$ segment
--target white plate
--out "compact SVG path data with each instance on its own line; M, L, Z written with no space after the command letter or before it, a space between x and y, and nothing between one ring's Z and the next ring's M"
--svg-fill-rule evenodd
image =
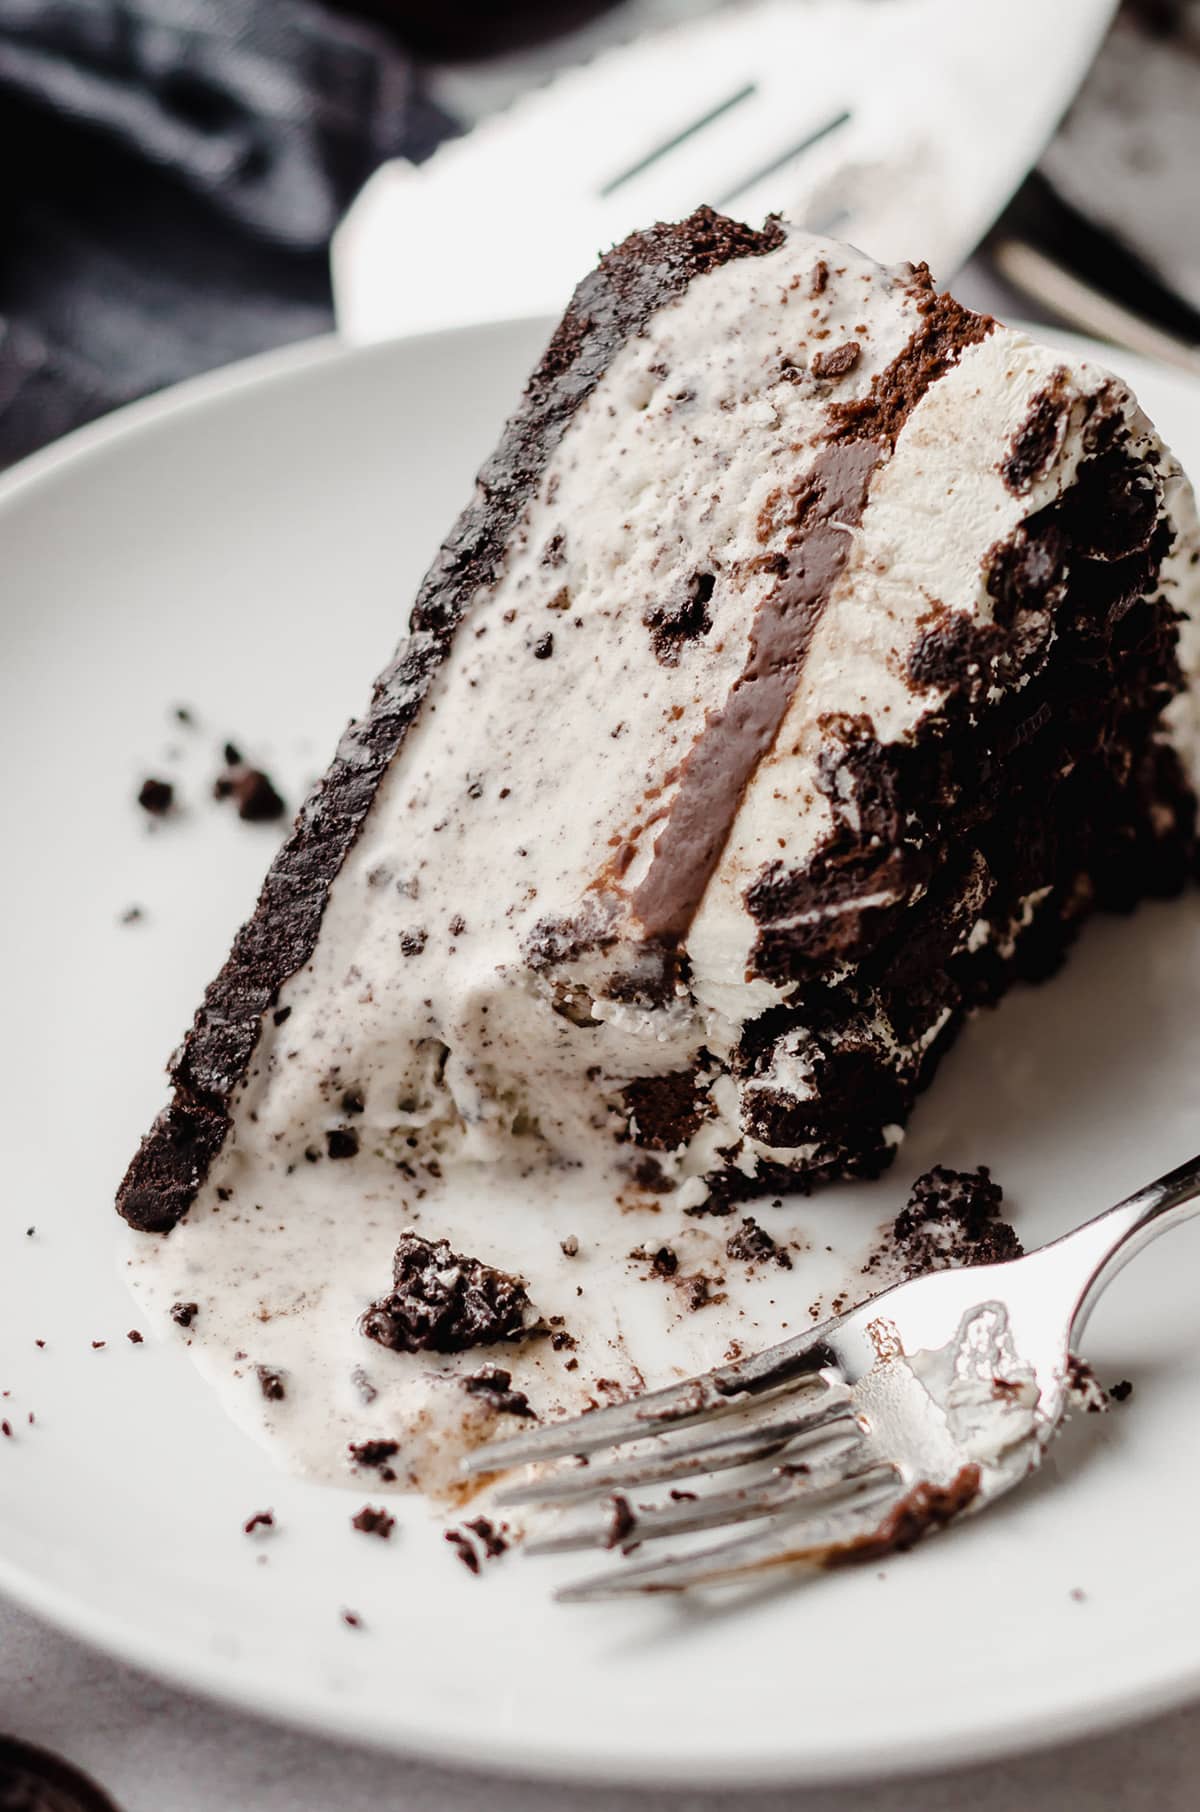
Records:
M0 1443L0 1585L86 1638L187 1685L307 1726L458 1761L574 1776L703 1783L841 1778L983 1756L1065 1737L1178 1700L1200 1687L1200 1574L1194 1531L1200 1476L1199 1223L1159 1244L1120 1280L1093 1325L1090 1353L1105 1381L1133 1377L1136 1395L1120 1412L1076 1424L1036 1484L985 1517L884 1566L820 1578L721 1612L665 1601L568 1611L549 1602L556 1566L511 1556L476 1581L455 1563L423 1506L403 1500L393 1542L365 1541L346 1527L362 1496L285 1479L223 1416L180 1350L123 1338L135 1315L116 1271L111 1195L125 1160L162 1096L161 1063L252 898L273 838L198 799L214 736L238 736L295 790L315 770L399 632L414 585L543 337L527 322L344 354L331 345L287 353L139 407L38 457L0 483L2 813L4 1216L0 1253L0 1410L16 1433ZM1199 1141L1200 915L1195 898L1090 928L1064 977L1016 996L972 1026L919 1109L896 1171L878 1185L831 1193L808 1210L813 1238L856 1250L931 1161L993 1165L1028 1242L1043 1239L1189 1154ZM189 766L190 816L151 835L130 796L183 732L167 720L173 702L194 705L206 727ZM1200 388L1125 360L1149 410L1200 468ZM272 1504L283 1530L261 1545L241 1535L243 1518ZM118 927L118 913L136 900L146 922ZM341 1608L359 1610L367 1628L345 1628Z

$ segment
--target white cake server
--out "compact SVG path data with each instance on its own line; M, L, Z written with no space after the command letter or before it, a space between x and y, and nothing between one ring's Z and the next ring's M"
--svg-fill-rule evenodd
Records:
M770 0L726 9L620 48L565 74L441 149L422 167L390 162L373 175L334 238L333 276L340 329L355 342L466 322L561 311L581 273L627 232L708 202L758 224L772 209L851 241L882 261L925 258L941 279L952 278L1037 158L1081 81L1113 14L1115 0L1009 0L997 7L968 0Z

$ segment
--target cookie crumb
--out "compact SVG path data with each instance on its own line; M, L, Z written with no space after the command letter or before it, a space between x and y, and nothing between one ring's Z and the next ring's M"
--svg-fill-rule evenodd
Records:
M466 1535L458 1530L446 1530L443 1539L453 1547L458 1558L474 1576L480 1573L480 1560L474 1546Z
M155 777L147 777L142 783L137 796L137 803L151 816L163 816L170 812L175 802L174 787L172 783Z
M130 1329L127 1333L127 1339L131 1344L136 1345L143 1344L144 1338L141 1332L136 1329Z
M274 1511L269 1509L252 1514L243 1525L243 1532L249 1535L261 1529L270 1530L277 1528Z
M276 1402L284 1400L287 1394L284 1374L280 1371L265 1365L259 1364L255 1368L262 1395L267 1401Z
M382 1539L389 1539L396 1520L382 1507L365 1506L351 1518L352 1527L357 1531L378 1536Z

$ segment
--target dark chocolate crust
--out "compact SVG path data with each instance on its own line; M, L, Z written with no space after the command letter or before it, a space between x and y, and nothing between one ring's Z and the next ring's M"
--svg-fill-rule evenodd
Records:
M381 781L402 743L448 650L468 599L494 579L517 521L574 413L590 394L623 344L661 307L695 278L734 259L765 254L782 244L784 230L772 220L759 232L703 208L683 223L658 226L625 240L580 284L496 449L479 474L475 495L454 526L421 586L410 620L410 634L376 683L367 716L349 726L330 768L304 807L268 874L253 915L238 933L228 960L210 987L171 1069L173 1098L146 1136L120 1187L116 1205L126 1220L140 1230L166 1233L186 1214L229 1133L231 1100L257 1044L262 1016L275 1004L281 987L312 955L331 886L357 836Z

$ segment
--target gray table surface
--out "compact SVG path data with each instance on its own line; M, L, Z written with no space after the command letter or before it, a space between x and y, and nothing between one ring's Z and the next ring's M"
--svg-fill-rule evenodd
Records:
M749 1796L739 1793L664 1792L515 1782L364 1752L276 1726L202 1701L113 1662L0 1599L0 1732L43 1745L89 1771L125 1812L392 1812L598 1812L652 1812L734 1812ZM771 1812L1003 1812L1194 1812L1200 1801L1200 1709L1185 1709L1137 1726L1060 1749L965 1771L850 1787L755 1793L753 1804ZM468 117L486 112L574 51L562 48L445 74L439 87L447 104ZM1011 316L1029 312L999 290L986 269L973 264L954 286L964 303ZM633 0L615 16L624 30L697 10L711 0ZM599 46L614 32L605 22L575 40L579 48Z
M62 1754L93 1775L125 1812L383 1812L705 1812L733 1812L750 1801L767 1812L1019 1812L1195 1812L1200 1772L1200 1715L1189 1710L1071 1747L970 1771L853 1787L760 1793L630 1792L624 1789L511 1782L369 1753L277 1728L176 1691L80 1646L12 1607L0 1605L0 1729Z

